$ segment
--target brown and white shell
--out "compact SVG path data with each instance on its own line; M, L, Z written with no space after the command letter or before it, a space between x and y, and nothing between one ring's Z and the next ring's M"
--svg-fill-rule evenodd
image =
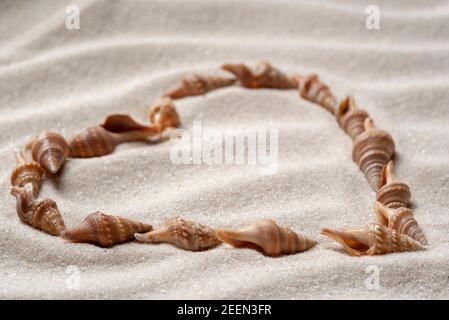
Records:
M221 68L235 75L241 86L252 89L261 88L286 89L294 89L298 86L296 80L292 77L288 76L272 66L271 64L265 61L261 61L256 65L254 69L249 68L246 64L225 64Z
M229 77L206 75L201 75L195 74L193 75L189 75L184 77L178 85L174 88L168 91L165 95L173 99L177 99L189 96L194 96L201 95L216 89L229 86L233 84L237 80Z
M30 224L31 219L30 218L30 209L34 201L33 189L31 184L26 184L25 186L19 187L15 186L11 187L11 193L16 199L16 211L21 221L25 223Z
M298 234L289 228L278 226L275 221L268 219L263 219L238 230L217 229L217 234L219 239L235 247L250 247L260 249L268 255L271 256L278 256L284 254L292 254L305 251L315 246L316 242L313 240Z
M66 229L61 233L61 237L72 242L83 242L90 243L104 247L108 247L134 239L134 233L139 232L147 232L152 230L152 225L147 224L124 218L118 216L108 215L100 212L96 212L89 215L78 225L70 229Z
M124 114L113 114L108 116L102 124L88 128L70 139L69 143L70 151L70 157L77 158L82 158L102 156L112 153L117 145L124 142L143 140L149 137L156 136L159 132L158 128L155 126L139 124L129 116Z
M22 156L21 151L19 151L16 156L18 164L14 169L11 174L10 180L11 186L24 187L28 184L30 184L32 188L32 193L34 198L36 198L39 192L41 186L43 174L44 173L42 168L37 162L33 161L27 161L27 159Z
M159 99L149 107L148 116L149 121L159 129L160 132L168 128L174 128L178 127L180 123L179 116L176 110L176 108L171 98L167 97L163 97Z
M351 96L347 96L340 102L336 116L338 122L340 126L353 140L360 134L365 131L364 127L364 123L365 119L369 117L369 114L364 110L358 108L356 104L355 99Z
M337 100L327 85L324 84L319 78L317 74L312 74L305 77L298 75L295 76L296 81L298 84L299 95L303 98L319 105L323 107L327 110L333 114L336 114Z
M215 247L221 242L217 237L215 230L198 222L186 220L180 217L174 217L165 221L161 227L153 231L143 234L136 233L135 236L136 240L143 242L156 243L168 243L186 250L193 251L200 251Z
M397 208L389 208L385 206L380 202L377 201L375 210L378 223L379 223L402 234L408 235L411 238L419 242L424 245L429 244L424 233L417 222L414 217L413 211L408 208L403 207Z
M426 249L422 244L406 235L377 223L372 223L358 229L346 229L328 228L322 229L321 233L342 244L346 252L353 256L378 255L395 252L399 252L423 250Z
M381 175L381 179L380 188L377 192L376 200L383 204L389 208L408 207L410 200L411 196L411 192L409 187L406 183L397 181L396 176L394 172L394 162L390 161L383 169Z
M369 182L374 191L378 190L381 184L381 174L384 167L393 157L395 150L395 145L393 139L389 133L385 131L376 128L371 118L366 118L364 124L365 131L357 136L354 141L352 155L353 161L357 163Z
M11 194L16 197L17 205L17 213L22 222L23 222L52 235L58 236L65 227L65 225L56 203L52 199L34 200L32 194L32 190L28 189L31 185L27 184L25 188L17 187L11 187Z
M44 130L33 142L31 146L32 156L34 161L38 162L41 166L50 172L54 174L58 171L66 159L69 153L69 147L66 141L63 136L57 133L52 132L48 132L48 130Z

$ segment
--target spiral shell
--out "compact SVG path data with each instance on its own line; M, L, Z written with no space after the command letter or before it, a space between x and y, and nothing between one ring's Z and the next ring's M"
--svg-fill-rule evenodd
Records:
M260 61L253 70L244 64L226 64L222 66L223 69L234 74L242 86L253 89L260 88L289 89L295 89L297 86L297 82L293 78L286 75L272 66L271 64L265 61Z
M157 133L157 128L139 123L127 114L112 114L108 115L100 126L107 130L108 132L120 134L127 134L133 137L132 139L137 139L141 137L145 137L149 134Z
M424 233L420 227L414 217L413 211L408 208L403 207L395 209L386 207L382 203L377 201L375 210L378 223L382 224L382 225L394 230L399 233L404 234L417 241L426 246L428 243Z
M34 201L33 189L31 184L27 184L22 187L13 186L11 189L11 193L16 199L16 211L21 221L25 223L29 224L32 219L30 209Z
M28 184L30 184L32 188L32 193L34 198L37 197L39 191L41 186L42 181L43 171L42 167L36 162L32 161L33 162L29 162L21 163L12 171L10 179L11 183L11 186L23 187Z
M336 116L337 116L337 120L340 126L353 140L360 134L365 131L364 127L364 123L365 119L369 117L369 114L364 110L358 108L354 99L352 96L347 96L340 102Z
M58 236L65 227L63 219L59 211L56 203L52 199L37 200L33 200L31 195L31 190L27 190L26 188L12 187L10 193L16 197L17 205L17 213L22 222L23 222L52 235Z
M320 105L333 114L336 114L337 101L335 97L330 90L328 86L321 82L317 74L312 74L304 77L297 75L295 77L297 84L298 82L299 95L303 98L312 102Z
M191 221L178 217L167 219L161 227L153 231L143 234L136 233L135 236L136 240L143 242L156 243L168 243L186 250L193 251L199 251L208 249L217 246L221 241L217 238L215 230L209 227L194 221Z
M426 249L422 244L406 235L389 228L377 223L373 223L359 229L340 229L328 228L322 229L321 233L342 244L346 252L353 256L378 255L395 252L399 252L423 250Z
M149 126L138 123L129 116L121 114L112 114L107 117L102 124L87 129L71 138L69 142L70 152L70 157L77 158L95 157L109 154L113 152L118 144L130 141L142 140L158 134L158 128L155 126Z
M365 175L369 183L375 192L379 189L381 182L381 174L384 167L391 159L394 154L395 146L393 139L390 134L385 131L376 128L371 118L366 118L364 124L365 131L356 137L354 141L352 156L354 162L358 164L361 170Z
M134 239L134 233L139 232L147 232L153 230L151 225L135 221L117 216L109 215L97 211L89 215L78 225L70 229L66 229L61 233L61 237L72 242L80 242L91 243L103 247L110 247L116 244L126 242Z
M59 134L51 132L44 130L34 141L31 147L32 155L33 159L50 172L54 174L58 171L66 159L69 153L69 147L64 137Z
M255 247L263 250L268 256L278 256L284 254L291 254L308 250L313 247L316 243L315 241L304 236L296 233L289 228L278 226L275 221L268 219L262 219L246 227L236 230L217 229L217 234L219 239L235 247Z
M394 164L391 160L383 169L381 175L381 179L380 188L377 192L376 200L383 204L389 208L408 207L410 200L411 196L411 192L409 186L402 182L397 181L396 177L394 173Z
M204 94L215 89L232 85L236 80L232 78L227 77L204 75L188 75L182 79L180 84L179 84L174 88L166 93L165 95L173 99L183 98L189 96L195 96Z
M101 126L94 126L86 129L80 133L76 135L69 141L70 151L70 157L77 158L81 158L94 157L106 155L112 153L119 142L115 139L114 135L109 132Z
M178 114L171 98L167 97L163 97L158 100L152 105L150 107L148 113L148 117L150 122L159 128L160 132L168 128L174 128L178 127L180 123Z

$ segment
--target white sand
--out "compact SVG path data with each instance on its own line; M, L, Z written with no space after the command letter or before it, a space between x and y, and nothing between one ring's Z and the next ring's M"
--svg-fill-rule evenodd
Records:
M132 2L78 1L81 11L81 30L65 29L65 2L55 0L26 2L1 1L0 13L0 298L256 298L296 299L301 298L449 298L449 110L449 4L442 1L374 1L381 8L381 30L371 32L365 28L365 7L373 1L253 1L202 2L164 1ZM177 104L185 128L191 128L194 120L201 120L203 125L218 128L279 128L279 171L274 176L262 177L255 168L247 166L172 165L169 158L170 144L150 145L135 143L120 146L113 155L95 159L68 161L58 179L45 181L41 195L56 200L68 225L72 226L95 210L121 215L159 225L167 216L180 215L213 226L238 226L266 216L320 241L310 252L278 258L268 258L250 249L237 250L225 245L203 253L186 252L171 246L130 243L106 249L87 244L72 244L21 224L15 212L15 201L9 193L9 175L14 165L14 150L45 128L58 131L68 136L99 122L109 113L127 112L142 120L149 104L187 72L210 72L224 62L254 61L266 59L288 72L316 72L341 96L351 92L379 125L393 134L397 145L397 174L412 187L415 213L432 246L425 252L358 258L348 257L338 244L319 234L322 227L359 226L373 220L374 194L351 158L351 142L325 110L298 98L294 91L225 89L200 97L184 99ZM380 288L372 291L365 284L369 264L380 267ZM70 266L80 268L79 288L71 288Z

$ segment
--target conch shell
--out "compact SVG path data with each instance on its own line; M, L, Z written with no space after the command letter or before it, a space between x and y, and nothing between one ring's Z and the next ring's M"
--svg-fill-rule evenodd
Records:
M58 171L66 159L69 153L69 147L64 137L59 134L45 130L33 141L31 147L32 155L33 159L50 172L54 174Z
M394 164L391 160L383 169L381 175L381 188L377 192L377 200L389 208L408 207L410 201L411 195L410 189L408 185L402 182L397 181L397 179L394 173Z
M152 230L152 225L147 224L116 216L104 214L100 212L96 212L89 215L77 226L71 229L64 230L61 234L62 238L75 242L85 242L95 244L104 247L108 247L134 239L134 233L139 232L147 232Z
M303 98L320 105L326 109L334 115L336 111L337 101L335 97L332 93L328 86L321 82L317 74L312 74L304 77L297 75L295 77L297 84L298 82L299 95Z
M377 223L373 223L359 229L338 229L328 228L322 229L321 233L342 244L346 252L353 256L378 255L395 252L399 252L424 250L425 248L422 244L406 235L389 228Z
M11 186L24 187L28 184L30 184L32 188L32 193L34 198L36 198L40 189L42 180L43 173L43 169L38 163L33 161L29 161L23 156L21 150L17 155L18 166L12 171L10 180L11 182Z
M358 108L354 99L352 96L347 96L340 102L336 116L337 116L337 120L340 126L353 140L360 134L365 131L364 127L364 123L365 119L369 117L369 114L364 110Z
M272 66L271 64L265 61L260 61L253 70L244 64L226 64L222 66L223 69L234 74L242 86L253 89L260 88L289 89L295 89L297 86L297 82L293 78L286 75Z
M70 157L77 158L96 157L106 155L112 153L117 145L121 143L130 141L143 140L148 137L157 135L159 131L156 126L149 126L138 123L129 116L122 114L112 114L106 118L103 124L88 128L82 132L76 135L69 141L70 151Z
M390 134L385 131L376 128L371 118L366 118L364 124L365 131L355 138L353 148L352 155L353 161L357 163L364 174L372 188L376 191L379 189L381 182L381 174L384 167L391 159L394 154L395 146L393 139Z
M308 250L313 247L316 243L315 241L304 236L296 233L289 228L278 226L275 221L268 219L262 219L246 227L236 230L217 229L217 234L219 239L235 247L251 247L263 250L268 256L278 256L284 254L291 254Z
M429 244L422 230L419 226L417 222L414 217L413 211L408 208L403 207L395 209L386 207L382 203L377 201L375 210L378 223L379 223L399 233L404 234L417 241L424 245Z
M180 84L179 84L174 88L164 95L174 99L182 98L188 96L195 96L204 94L215 89L232 85L236 80L232 78L227 77L204 75L188 75L182 79Z
M65 227L64 222L56 204L53 200L49 199L39 200L34 200L32 196L32 190L30 190L30 183L23 188L15 186L11 188L11 194L16 197L17 205L17 213L22 222L23 222L52 235L58 236Z
M167 220L164 223L159 229L143 234L136 233L135 236L136 240L143 242L156 243L168 243L186 250L193 251L199 251L208 249L216 246L221 242L217 237L215 230L197 222L187 220L180 217L175 217Z
M163 97L158 100L152 105L151 105L149 109L148 114L149 121L157 127L160 132L168 128L175 128L179 126L180 122L175 106L171 98L167 97Z

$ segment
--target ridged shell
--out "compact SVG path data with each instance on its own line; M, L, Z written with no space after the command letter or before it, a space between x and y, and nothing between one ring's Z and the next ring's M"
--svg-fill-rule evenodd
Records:
M173 99L183 98L189 96L195 96L204 94L215 89L232 85L236 80L232 78L226 77L206 75L188 75L182 79L180 84L179 84L174 88L166 93L165 95Z
M325 228L320 232L325 235L342 244L346 252L352 256L379 255L394 252L399 252L423 250L426 249L422 244L406 235L398 233L397 231L388 228L377 223L373 223L359 229L341 229Z
M143 234L136 233L135 236L136 240L143 242L156 243L168 243L186 250L193 251L199 251L208 249L217 246L221 241L217 238L215 230L198 222L186 220L180 217L176 217L166 220L161 227L153 231Z
M119 142L115 139L114 135L109 132L101 126L94 126L86 129L80 133L76 135L69 140L70 152L70 157L77 158L81 158L94 157L106 155L112 153Z
M413 211L408 208L403 207L395 209L386 207L381 202L376 202L376 210L375 210L378 223L379 223L402 234L408 235L411 238L419 242L424 245L427 245L428 243L424 233L420 227L414 217Z
M69 153L69 147L64 137L59 134L51 132L44 130L41 135L36 138L31 147L33 159L50 172L54 174L58 171L66 159Z
M21 221L25 223L30 224L32 220L30 209L34 201L33 190L31 184L27 184L23 187L12 186L11 190L11 194L16 198L16 211Z
M41 167L38 163L33 161L34 162L27 162L19 165L12 171L10 180L11 182L11 186L23 187L27 184L30 184L32 188L32 193L34 197L37 197L39 191L41 186L43 173L43 169Z
M104 214L100 212L96 212L89 215L77 226L73 228L64 230L61 234L62 238L75 242L83 242L95 244L104 247L108 247L134 239L134 233L138 233L147 232L152 230L152 225L147 224L116 216Z
M361 170L365 175L369 183L375 192L379 189L381 182L381 174L384 167L393 157L395 150L395 145L393 139L390 134L385 131L376 128L371 118L367 118L364 123L365 131L356 137L354 141L352 156L354 162L358 164Z
M94 157L106 155L112 153L117 145L124 142L142 140L158 134L158 128L155 126L149 126L140 124L133 120L130 116L121 114L114 114L107 117L104 122L100 125L88 128L71 138L69 142L70 152L70 157L79 158Z
M347 96L340 102L337 113L337 120L340 126L353 140L360 134L365 131L364 127L364 123L365 119L369 117L369 114L364 110L358 108L353 97Z
M271 64L265 61L260 61L253 70L244 64L226 64L222 66L223 69L235 75L241 85L247 88L253 88L251 89L262 88L287 89L295 89L297 86L297 82L291 77L286 75L272 66Z
M179 126L180 122L178 114L171 98L167 97L163 97L158 99L154 104L150 106L148 113L148 117L150 122L159 128L160 132L166 129L167 128L175 128Z
M17 201L17 212L20 218L23 222L52 235L58 236L65 227L63 219L59 211L56 203L52 199L36 200L32 200L30 194L31 190L27 192L26 188L13 187L11 190L11 194L15 196Z
M315 241L304 236L296 233L289 228L278 226L275 221L268 219L262 219L246 227L236 230L217 229L217 235L219 239L235 247L254 247L254 245L263 250L268 256L276 256L284 254L292 254L308 250L313 247L316 243Z
M334 115L336 113L337 101L335 97L330 90L328 86L321 82L317 74L312 74L304 77L297 75L295 77L296 81L298 84L299 95L303 98L319 105L323 107Z
M410 202L411 194L410 188L407 184L398 181L394 173L394 164L392 160L383 168L381 175L381 179L380 188L377 192L376 200L388 207L391 208L408 207Z

